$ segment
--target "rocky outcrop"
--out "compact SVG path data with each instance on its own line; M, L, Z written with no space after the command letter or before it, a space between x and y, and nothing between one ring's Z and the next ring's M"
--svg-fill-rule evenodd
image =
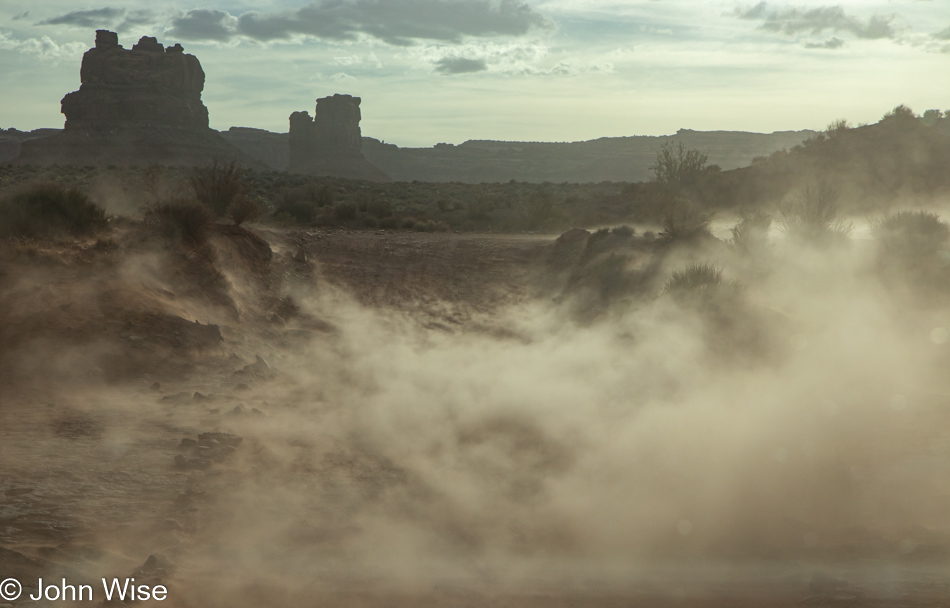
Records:
M214 156L220 161L235 160L245 165L264 168L263 164L230 145L209 127L208 111L200 99L206 77L197 58L185 52L180 44L165 47L152 37L143 37L130 50L119 46L117 33L104 30L97 30L95 47L85 53L82 60L80 89L65 96L62 101L62 112L66 118L64 131L56 136L23 142L17 164L145 164L152 163L186 165L206 164Z
M359 124L361 117L359 97L340 94L318 99L313 119L308 112L294 112L290 117L289 146L289 171L311 175L332 176L379 181L388 181L390 177L366 160L362 151L362 139Z

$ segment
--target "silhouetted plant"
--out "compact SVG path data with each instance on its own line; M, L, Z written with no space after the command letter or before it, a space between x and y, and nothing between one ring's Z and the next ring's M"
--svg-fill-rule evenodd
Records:
M226 164L219 164L215 157L210 166L197 168L193 173L191 179L191 185L197 201L205 205L219 218L225 217L232 205L241 204L240 199L248 197L249 187L243 176L243 171L234 160Z
M707 155L697 150L687 148L681 141L675 144L668 142L661 147L657 154L655 164L650 167L654 174L653 181L661 186L674 197L679 196L683 190L693 189L699 185L706 173Z

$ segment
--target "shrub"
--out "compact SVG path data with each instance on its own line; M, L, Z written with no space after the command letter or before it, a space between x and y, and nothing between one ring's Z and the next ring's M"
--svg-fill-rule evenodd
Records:
M18 238L32 238L65 235L83 235L92 233L106 224L105 212L86 195L75 188L68 189L57 183L42 183L31 186L0 201L0 236Z
M307 199L303 193L298 191L290 191L283 194L274 211L275 218L285 216L290 218L291 223L302 225L308 225L313 223L316 209L315 203L311 200Z
M713 216L702 211L696 206L685 201L677 200L668 207L661 222L660 238L668 242L678 240L691 240L703 236L711 236L709 226Z
M213 214L207 206L189 200L177 200L168 202L158 203L147 206L143 213L145 225L157 231L167 239L179 241L188 245L200 245L206 242L208 238L215 219Z
M334 204L333 211L335 217L340 220L351 220L357 217L358 210L355 204L344 202Z
M707 302L712 299L717 299L727 295L733 295L739 291L741 285L736 281L723 281L721 269L707 263L691 264L681 271L673 272L663 291L679 302Z
M731 229L732 235L732 244L738 249L745 252L752 252L760 250L767 244L769 230L773 219L766 212L758 210L741 214L740 221Z
M614 236L629 238L635 236L635 231L632 227L625 225L621 225L613 228L611 232Z
M545 190L538 190L533 193L523 205L522 212L527 229L533 229L540 228L549 225L553 223L557 215L556 202L554 195L550 192Z
M368 205L367 209L370 214L378 218L386 218L392 216L392 211L390 202L387 200L373 200Z
M801 187L793 198L780 205L781 223L786 234L806 241L823 242L846 240L852 231L853 225L839 218L838 196L837 191L827 183L811 183Z
M670 142L663 145L657 154L655 164L650 167L654 174L653 181L676 196L684 189L694 188L700 183L706 172L707 155L696 150L686 148L682 141L674 145Z
M378 224L379 228L386 229L394 229L398 227L398 220L394 217L391 216L380 219Z
M950 236L950 226L940 220L937 214L920 210L915 211L903 210L890 215L872 224L872 231L883 253L912 257L920 257L934 254L944 246Z
M228 213L231 206L242 204L241 199L246 198L249 191L249 186L243 177L243 171L234 160L227 164L219 164L215 157L210 166L195 169L191 177L191 185L197 201L207 206L213 212L216 217L225 217Z
M235 225L240 225L245 222L250 221L252 222L260 219L262 214L261 205L255 200L248 196L243 196L232 203L228 209L228 217L233 221Z

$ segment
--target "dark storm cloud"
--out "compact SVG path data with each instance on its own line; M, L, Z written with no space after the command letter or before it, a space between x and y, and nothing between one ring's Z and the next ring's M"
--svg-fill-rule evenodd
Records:
M895 15L874 15L865 20L847 14L841 6L827 6L811 8L793 7L771 8L767 2L761 2L751 8L735 10L735 15L741 19L761 21L761 29L778 32L788 35L805 34L818 35L826 31L846 32L863 39L875 39L894 38L897 33L892 24Z
M109 7L104 8L74 11L66 14L44 20L37 23L37 25L67 25L86 28L91 28L105 26L111 26L117 22L127 14L125 9Z
M837 49L843 47L845 43L845 41L837 37L832 37L832 38L822 42L805 43L805 47L812 49Z
M173 20L171 29L167 31L166 35L183 40L201 40L226 41L234 37L234 30L237 20L226 12L215 10L196 9L188 12L182 16Z
M458 41L466 36L523 35L535 29L551 29L552 22L524 2L516 0L319 0L294 11L274 12L247 12L236 18L222 11L192 10L174 21L172 34L194 40L202 39L222 41L241 36L260 41L280 40L302 35L334 40L352 40L361 35L366 35L397 45L409 45L415 40Z
M444 57L435 62L435 68L437 72L448 74L457 74L477 72L486 70L487 66L484 59L473 59L458 57L459 58Z
M92 9L75 11L40 21L35 25L63 25L84 28L100 28L107 27L121 32L131 27L155 23L155 14L148 10L129 11L125 9L112 7L104 7L97 9Z

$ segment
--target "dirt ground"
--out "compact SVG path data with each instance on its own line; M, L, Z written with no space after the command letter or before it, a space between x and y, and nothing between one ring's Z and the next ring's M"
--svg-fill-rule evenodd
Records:
M750 555L668 552L652 559L594 550L547 519L539 485L577 465L548 437L517 421L467 425L453 436L469 460L456 461L409 422L386 428L393 445L373 433L383 407L363 413L351 403L387 404L389 394L416 394L400 382L401 364L434 344L489 340L528 344L503 311L557 299L553 236L276 230L224 231L214 237L208 257L142 241L135 225L114 225L109 240L19 244L6 250L0 269L0 358L6 377L0 379L0 577L23 581L24 596L0 606L69 604L61 601L29 601L38 581L96 582L95 605L103 603L99 578L135 576L140 583L167 585L169 599L148 604L178 606L486 606L509 607L732 606L950 606L949 541L927 531L926 551L899 551L868 531L819 553L757 550ZM947 452L942 399L932 409L890 430L915 440L918 448L901 456L942 472ZM487 482L515 506L498 517L439 486L432 463L446 462L446 479L470 474L470 462L485 463ZM376 331L410 336L394 346L379 336L379 352L355 353L347 336L362 330L371 346ZM441 395L441 373L410 381L434 383L426 395ZM360 370L377 355L391 375ZM498 462L484 447L497 444L515 465ZM939 493L929 507L936 513L950 505ZM365 311L386 311L382 322ZM451 365L466 366L464 354Z

